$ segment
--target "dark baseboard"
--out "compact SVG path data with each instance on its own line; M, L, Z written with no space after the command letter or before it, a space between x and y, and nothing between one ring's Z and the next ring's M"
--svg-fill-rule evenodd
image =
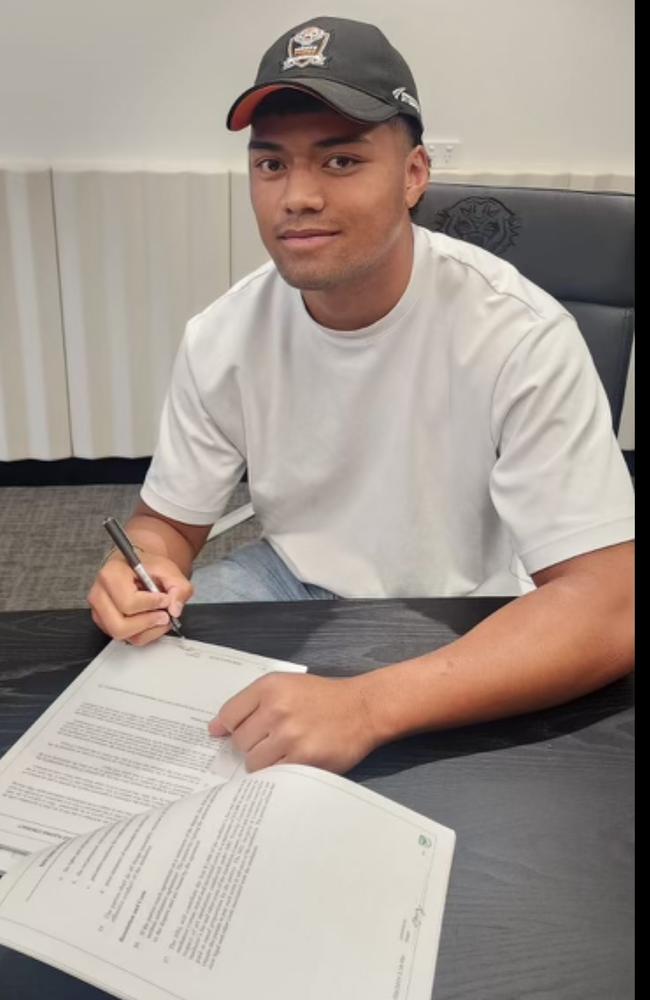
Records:
M98 484L137 484L142 483L151 460L151 456L133 459L117 458L87 459L72 458L52 461L26 460L10 462L0 462L0 486L64 486Z
M149 456L135 459L113 458L96 459L90 460L73 458L54 461L26 460L10 462L0 462L0 486L37 486L103 484L138 484L143 481L151 460ZM635 477L635 450L624 450L623 455L631 475ZM242 481L246 481L245 473Z

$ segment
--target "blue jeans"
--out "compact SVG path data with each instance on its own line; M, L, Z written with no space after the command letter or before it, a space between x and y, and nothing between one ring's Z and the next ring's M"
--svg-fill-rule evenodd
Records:
M321 600L334 599L338 596L320 586L304 583L297 579L268 542L262 540L240 547L215 563L197 568L192 577L195 593L191 599L191 603L219 603L267 601Z

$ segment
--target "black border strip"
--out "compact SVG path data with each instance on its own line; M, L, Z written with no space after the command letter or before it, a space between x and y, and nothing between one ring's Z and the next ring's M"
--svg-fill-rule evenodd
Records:
M87 459L73 458L50 461L35 460L31 459L9 462L0 462L0 486L28 487L49 486L66 486L100 484L137 484L142 483L151 460L151 456L133 459L117 458Z
M142 484L152 457L147 457L131 459L119 458L87 459L73 458L53 461L27 460L8 462L0 462L0 487L33 487L59 485L63 486L101 484ZM635 477L635 450L624 450L623 455L631 475ZM245 473L241 481L246 481Z

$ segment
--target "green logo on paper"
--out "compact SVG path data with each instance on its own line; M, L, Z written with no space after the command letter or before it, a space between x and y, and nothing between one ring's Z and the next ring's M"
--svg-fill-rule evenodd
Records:
M422 846L428 848L432 846L432 842L431 839L421 834L418 839L418 843Z

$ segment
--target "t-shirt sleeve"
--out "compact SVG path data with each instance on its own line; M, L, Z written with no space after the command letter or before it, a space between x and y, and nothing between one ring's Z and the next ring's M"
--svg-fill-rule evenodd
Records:
M235 446L213 415L204 406L192 367L188 327L175 361L170 386L162 413L158 442L140 494L144 502L159 513L184 523L197 525L212 524L221 514L245 467L245 458ZM224 387L224 396L229 395Z
M629 540L634 536L634 494L628 470L613 432L608 400L585 342L573 318L566 313L550 320L539 320L511 352L501 370L495 386L492 404L492 432L498 456L489 482L493 505L510 531L516 551L529 575L549 566L584 553Z

